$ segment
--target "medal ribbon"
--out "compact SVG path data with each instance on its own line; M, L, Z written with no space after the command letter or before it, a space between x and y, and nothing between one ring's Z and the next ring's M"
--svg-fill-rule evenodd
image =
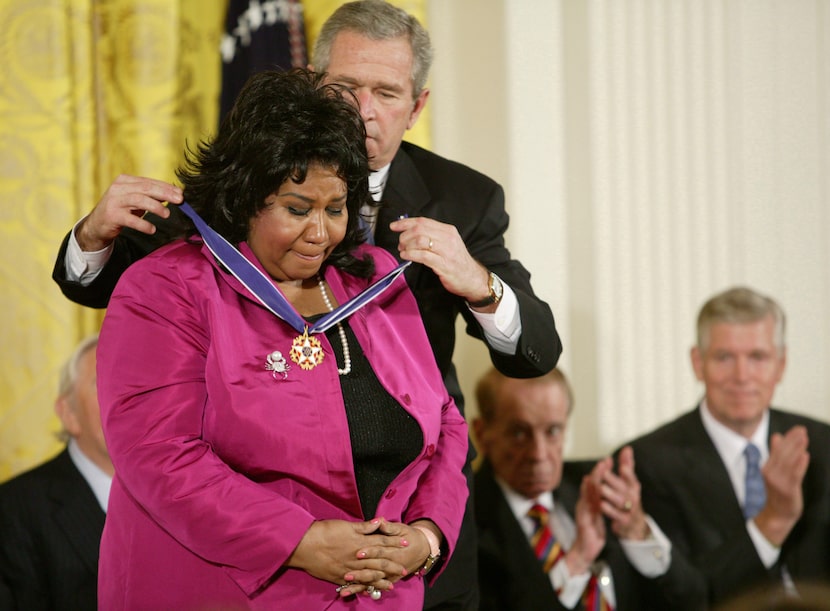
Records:
M385 275L356 296L321 318L311 326L297 313L282 293L277 289L269 278L222 236L210 227L193 209L188 203L184 202L178 206L194 223L208 248L213 254L243 285L260 303L275 315L289 324L300 333L322 333L354 313L384 292L406 268L412 262L406 261Z

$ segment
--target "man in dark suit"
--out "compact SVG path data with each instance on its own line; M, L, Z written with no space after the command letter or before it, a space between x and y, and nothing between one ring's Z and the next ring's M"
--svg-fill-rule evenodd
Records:
M95 368L96 336L82 342L64 366L55 408L68 439L67 448L51 460L0 485L0 598L4 608L29 611L74 609L94 611L97 607L98 554L113 468L104 444L97 398Z
M777 302L748 288L733 288L711 298L702 308L697 319L697 344L690 352L695 375L705 385L704 397L698 407L630 444L634 448L644 505L673 543L673 561L681 565L689 587L704 592L709 605L722 604L739 594L768 584L791 592L799 581L830 580L830 427L817 421L770 407L773 393L783 375L786 363L785 316Z
M554 367L562 350L550 308L533 293L528 271L510 256L503 239L508 223L502 187L484 175L401 140L407 130L415 124L430 95L425 86L432 57L429 35L415 18L383 1L368 0L343 4L324 24L313 54L315 68L329 74L328 81L350 87L359 102L366 127L371 169L370 186L383 205L378 213L370 207L367 217L375 243L404 260L416 262L406 272L407 280L418 302L430 342L450 393L463 411L463 400L452 361L455 344L455 322L460 312L467 323L467 332L485 342L495 367L513 377L540 376ZM123 175L112 184L91 214L81 220L65 239L53 275L67 296L77 302L94 307L105 307L115 283L126 266L170 238L160 230L171 213L161 202L182 202L181 190L165 182ZM475 529L470 506L452 562L427 592L427 609L477 609ZM155 224L139 217L149 211Z
M615 474L610 457L595 463L563 461L563 445L568 417L572 407L572 392L564 375L557 368L545 376L532 379L509 379L493 369L480 380L476 390L481 415L474 420L474 431L484 460L474 479L476 518L479 530L479 567L482 610L505 611L516 609L550 610L581 609L615 609L619 611L677 610L692 608L679 588L660 587L665 581L678 579L672 561L670 543L642 509L632 453L628 448L620 454L618 470ZM540 530L540 514L546 514L550 535ZM610 520L610 532L604 518ZM663 597L663 591L675 598ZM553 542L546 548L544 540Z

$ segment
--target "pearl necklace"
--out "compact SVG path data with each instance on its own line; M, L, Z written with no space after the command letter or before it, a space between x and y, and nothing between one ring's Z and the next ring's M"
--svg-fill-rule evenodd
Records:
M349 348L345 332L342 324L338 322L336 326L337 326L343 352L344 360L344 368L342 369L338 368L338 373L342 376L348 375L351 370L351 361ZM325 303L330 313L334 309L325 288L325 284L322 277L318 273L318 285Z

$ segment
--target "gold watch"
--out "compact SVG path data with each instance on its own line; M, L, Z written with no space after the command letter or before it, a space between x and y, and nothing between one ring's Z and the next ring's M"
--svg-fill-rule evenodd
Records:
M499 303L503 295L503 284L499 277L494 272L489 272L489 279L488 284L489 292L488 296L481 300L473 302L468 302L471 307L477 308Z
M438 561L440 557L440 548L434 555L430 552L421 568L416 571L415 574L423 577L427 575L433 568Z

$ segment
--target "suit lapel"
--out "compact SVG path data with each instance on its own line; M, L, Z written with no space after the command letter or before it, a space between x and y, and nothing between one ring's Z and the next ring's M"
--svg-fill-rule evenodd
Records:
M52 517L78 555L91 571L97 572L99 546L104 525L105 515L88 484L72 462L67 450L58 457L62 476L51 483L49 493L52 504Z
M476 512L479 524L479 545L486 579L497 579L510 590L502 596L502 600L510 600L513 607L519 609L550 608L556 599L550 580L544 574L525 534L515 517L494 478L492 467L485 460L475 481L476 501Z
M683 463L677 472L681 474L678 485L688 491L688 501L694 505L695 509L689 511L689 515L711 516L716 520L708 526L721 532L724 537L731 532L743 528L744 516L727 470L711 439L704 429L698 409L686 415L686 421L681 429L684 438L678 445L683 448L681 454ZM712 506L725 508L723 512L714 515L711 510Z
M392 162L382 200L383 204L378 214L375 236L375 243L397 257L398 234L389 230L389 224L401 216L406 215L411 217L420 216L423 209L430 201L429 189L422 179L412 160L401 147Z

